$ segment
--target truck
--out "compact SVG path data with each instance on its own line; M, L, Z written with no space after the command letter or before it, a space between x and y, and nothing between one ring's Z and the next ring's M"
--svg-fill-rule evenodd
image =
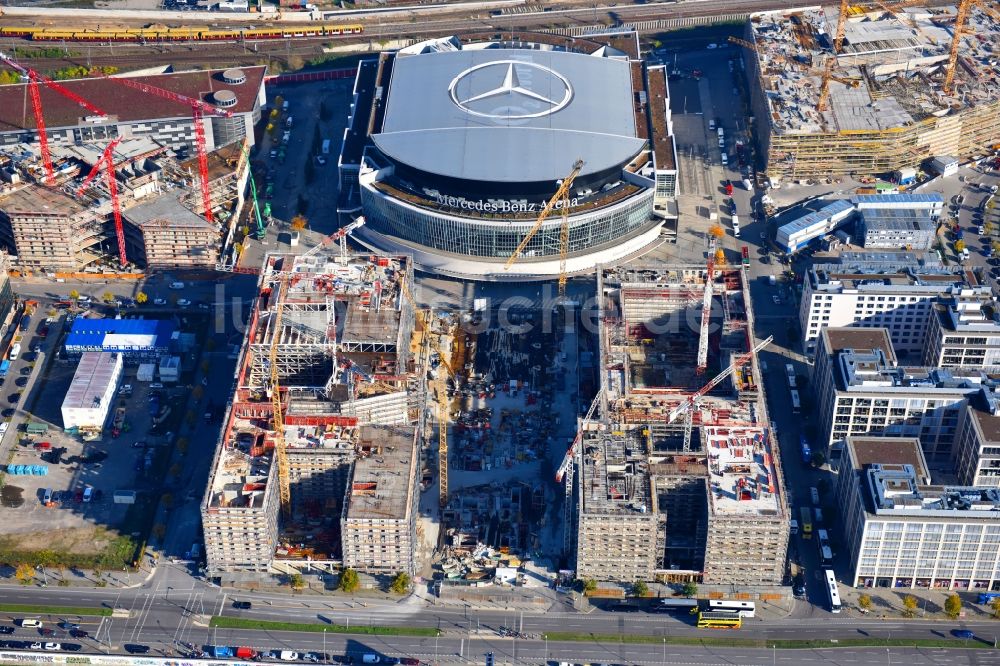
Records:
M210 652L213 657L217 659L230 657L234 656L234 651L232 647L226 646L212 646Z
M800 435L800 451L803 464L809 466L812 462L812 453L808 441L804 435Z
M249 647L238 647L235 652L235 656L240 659L252 660L258 657L258 652Z

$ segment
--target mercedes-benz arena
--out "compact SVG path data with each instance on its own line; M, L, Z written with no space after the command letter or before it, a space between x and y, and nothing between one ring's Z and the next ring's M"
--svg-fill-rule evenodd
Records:
M640 254L659 243L662 213L676 194L676 166L664 67L647 67L639 58L635 33L619 34L579 39L540 34L518 35L503 41L472 35L423 42L361 64L355 84L354 104L340 159L341 214L365 216L366 224L353 233L355 239L374 249L413 255L416 265L427 271L492 280L542 279L558 274L563 209L555 209L509 271L503 267L577 161L584 162L567 195L569 236L566 271L573 274Z

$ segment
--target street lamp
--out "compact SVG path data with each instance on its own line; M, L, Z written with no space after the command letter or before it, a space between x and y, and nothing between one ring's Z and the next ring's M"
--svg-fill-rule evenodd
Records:
M328 659L326 649L326 632L327 630L324 626L323 631L323 659L324 663L328 663Z

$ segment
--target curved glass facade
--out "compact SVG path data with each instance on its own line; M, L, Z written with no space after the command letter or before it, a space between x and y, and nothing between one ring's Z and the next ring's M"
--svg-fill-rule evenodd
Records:
M430 248L459 255L507 259L535 223L531 220L506 221L500 220L480 220L439 214L392 197L367 184L361 187L363 209L368 225L378 232ZM569 216L569 254L578 254L615 241L642 227L652 215L654 189L647 189L617 203L598 210ZM559 256L561 218L556 212L534 236L522 254L524 258Z

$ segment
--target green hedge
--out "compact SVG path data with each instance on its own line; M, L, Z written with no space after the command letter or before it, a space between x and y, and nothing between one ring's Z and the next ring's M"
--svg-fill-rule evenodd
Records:
M268 631L328 632L335 633L369 635L391 635L433 637L438 635L438 630L434 628L371 626L360 625L350 626L330 624L282 622L250 619L225 616L213 616L209 626L219 628L244 629Z

